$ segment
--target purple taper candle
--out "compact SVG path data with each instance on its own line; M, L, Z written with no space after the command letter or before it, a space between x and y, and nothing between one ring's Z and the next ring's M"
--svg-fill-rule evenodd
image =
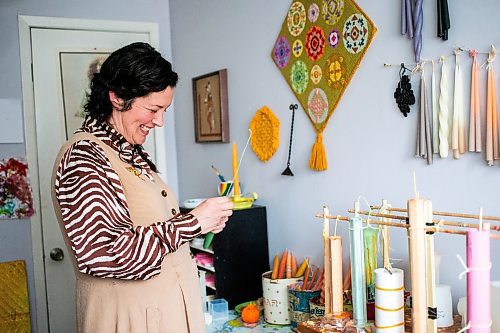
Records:
M406 18L407 33L410 39L414 37L413 21L412 4L412 0L405 0Z
M420 61L420 57L422 46L422 37L423 15L423 0L416 0L415 4L414 13L414 42L415 60L418 64Z
M406 8L405 3L406 5L406 0L401 0L401 34L404 35L405 35L407 31L406 14Z

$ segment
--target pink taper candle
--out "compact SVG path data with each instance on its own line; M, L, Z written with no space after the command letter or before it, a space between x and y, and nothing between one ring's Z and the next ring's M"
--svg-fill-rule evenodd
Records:
M491 310L490 305L491 301L490 288L490 272L491 268L490 249L490 228L489 223L484 223L482 230L473 229L467 230L467 265L468 269L467 278L467 320L470 324L469 333L491 333Z

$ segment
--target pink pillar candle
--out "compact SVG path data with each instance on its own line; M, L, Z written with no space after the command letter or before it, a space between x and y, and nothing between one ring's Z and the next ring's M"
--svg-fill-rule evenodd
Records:
M484 222L482 230L471 229L467 231L467 265L468 269L467 278L467 319L470 325L469 333L491 333L491 310L490 305L491 301L490 286L490 272L491 268L490 249L490 237L489 224Z

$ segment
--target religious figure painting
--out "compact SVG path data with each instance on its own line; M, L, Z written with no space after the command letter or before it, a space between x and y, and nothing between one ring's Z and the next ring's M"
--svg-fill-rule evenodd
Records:
M199 76L192 79L193 85L194 118L195 122L195 140L200 143L205 142L220 142L225 143L229 142L228 109L227 80L227 70L223 69L218 71Z

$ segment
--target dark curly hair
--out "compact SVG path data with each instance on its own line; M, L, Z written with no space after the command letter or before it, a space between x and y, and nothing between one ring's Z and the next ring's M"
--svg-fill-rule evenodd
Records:
M130 109L135 98L145 96L153 92L158 92L170 87L175 87L178 80L178 74L172 70L171 63L162 57L151 45L141 42L134 42L115 51L106 59L102 65L99 73L95 73L90 83L90 93L87 97L87 102L84 106L84 112L99 121L104 122L108 120L112 112L112 105L108 95L111 90L120 98L124 101L123 108L119 111L126 111Z
M135 98L143 97L153 92L163 91L168 87L175 87L179 77L172 69L171 63L162 57L151 45L141 42L135 42L119 49L110 54L108 58L103 62L99 73L94 74L90 83L90 92L87 97L87 101L84 107L84 112L91 117L102 123L106 122L111 116L113 108L109 96L111 90L124 101L120 111L124 112L130 109ZM133 145L136 151L146 161L153 171L158 172L157 168L144 152L142 145Z

